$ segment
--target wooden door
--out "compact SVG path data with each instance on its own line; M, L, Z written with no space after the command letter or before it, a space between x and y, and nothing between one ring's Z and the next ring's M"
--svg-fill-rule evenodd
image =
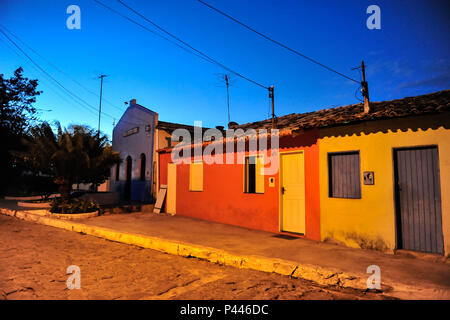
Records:
M129 155L126 159L126 166L125 171L126 169L125 176L124 196L125 201L126 200L131 200L131 194L132 174L132 159Z
M281 154L281 176L280 180L282 227L282 231L291 232L301 234L305 234L305 183L304 160L304 152L298 152L296 153L291 153Z
M434 253L440 254L444 254L442 223L440 182L439 169L438 151L437 147L419 147L421 148L397 149L394 152L394 156L396 187L396 196L397 218L398 247L403 249Z
M168 166L168 176L167 197L167 213L174 214L176 213L176 168L177 168L175 163L169 163Z

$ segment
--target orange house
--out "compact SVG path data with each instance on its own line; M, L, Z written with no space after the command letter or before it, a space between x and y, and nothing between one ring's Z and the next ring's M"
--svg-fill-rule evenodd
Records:
M320 241L320 214L318 146L318 129L294 132L288 131L280 131L278 152L273 154L278 161L279 170L263 175L259 175L259 166L268 168L269 164L262 165L262 158L249 152L249 143L246 143L245 151L224 152L218 156L223 159L223 164L207 164L190 157L190 163L174 163L171 155L173 148L159 149L159 184L168 186L165 209L170 213L222 223L277 233L287 232L307 238ZM226 163L226 157L233 158L233 164ZM294 168L299 168L300 174L291 174ZM272 156L269 145L268 157ZM208 143L203 143L203 151Z
M449 168L450 89L425 95L388 101L371 102L367 109L362 103L306 113L282 116L276 119L279 130L279 147L269 145L267 155L255 155L250 142L242 149L219 153L219 158L234 158L233 164L208 164L188 155L190 162L177 164L172 157L172 148L159 150L159 185L167 185L166 212L277 233L286 232L320 241L331 240L351 246L391 252L397 249L404 249L448 255L450 251ZM269 120L233 126L232 129L253 130L253 136L264 136L273 123ZM201 143L202 151L211 151L210 145L228 143L216 138L213 142ZM278 160L278 170L262 174L260 169L270 167L274 158ZM192 149L201 144L184 144ZM243 137L238 135L236 141Z

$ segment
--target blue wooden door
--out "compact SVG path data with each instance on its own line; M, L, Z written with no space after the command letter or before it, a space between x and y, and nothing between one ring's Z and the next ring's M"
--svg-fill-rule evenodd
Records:
M398 247L408 250L444 254L441 205L440 177L439 166L438 151L437 147L422 147L418 148L396 149L394 155L396 186L397 221L398 241Z

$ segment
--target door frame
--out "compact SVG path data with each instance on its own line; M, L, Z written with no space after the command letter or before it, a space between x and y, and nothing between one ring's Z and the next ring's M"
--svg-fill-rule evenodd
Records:
M279 167L278 174L278 186L279 208L279 232L302 236L306 236L306 175L304 175L305 193L305 232L304 234L300 233L297 233L283 230L283 214L282 197L281 190L282 184L281 186L282 176L282 162L281 160L283 155L289 154L302 153L303 155L303 161L305 165L305 150L303 149L298 149L296 150L280 152L279 151L278 158Z
M177 164L172 162L170 162L168 163L167 172L167 186L166 205L166 212L171 214L175 214L176 212L176 204L177 200L176 196L177 174ZM175 190L174 191L173 190L175 199L174 200L174 212L169 212L169 194L171 193L170 190L170 182L169 175L170 169L168 169L172 166L174 166L175 177L174 186Z
M125 162L125 175L124 194L124 199L127 201L131 201L132 176L132 163L133 161L131 155L128 155Z
M398 181L398 170L397 151L402 150L409 150L429 148L436 148L438 157L438 166L437 170L439 175L440 188L441 194L441 224L444 248L445 253L445 243L443 226L442 219L442 182L440 172L440 165L439 146L436 144L425 144L421 145L405 146L400 146L392 147L392 151L393 187L394 209L394 216L395 238L395 249L403 249L402 226L401 214L400 199L400 195L397 183ZM420 251L414 251L417 252L422 252Z

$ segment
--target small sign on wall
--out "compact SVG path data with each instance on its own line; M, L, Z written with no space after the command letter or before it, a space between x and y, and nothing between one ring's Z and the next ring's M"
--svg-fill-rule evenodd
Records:
M275 185L275 178L274 177L270 177L269 180L269 187L274 187Z
M135 128L130 129L126 131L123 135L125 137L129 136L133 134L135 134L139 132L139 127L135 127Z
M372 171L364 171L363 173L363 177L364 185L374 185L374 172Z

